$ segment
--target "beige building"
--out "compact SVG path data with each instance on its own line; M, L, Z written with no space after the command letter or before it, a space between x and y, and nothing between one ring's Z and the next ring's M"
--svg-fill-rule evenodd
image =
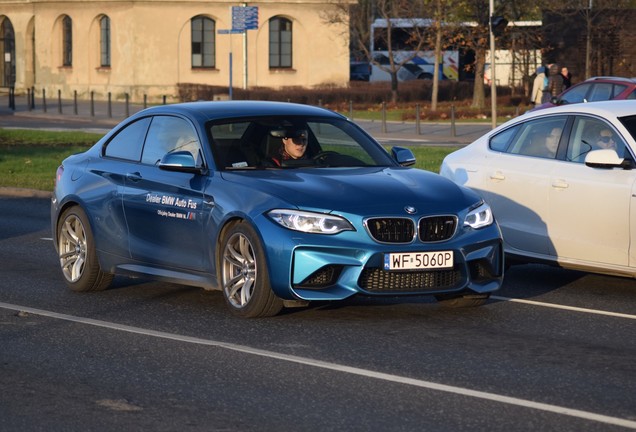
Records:
M178 84L203 84L238 88L299 86L310 87L328 84L347 85L349 78L349 49L348 30L341 25L326 24L321 14L330 7L330 0L267 0L249 4L220 1L187 0L123 0L0 0L0 53L3 66L0 87L15 87L17 93L24 93L31 87L39 97L44 88L47 95L57 95L60 90L63 98L72 98L75 91L80 99L87 99L92 91L97 99L111 92L113 100L123 99L127 93L133 102L142 100L146 94L150 103L166 96L168 101L176 101ZM240 34L227 31L241 27L253 27Z

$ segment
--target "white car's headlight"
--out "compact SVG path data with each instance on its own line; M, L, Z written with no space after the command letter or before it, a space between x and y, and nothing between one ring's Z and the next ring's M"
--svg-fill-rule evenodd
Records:
M491 208L484 202L482 202L474 208L469 211L464 221L464 226L469 226L474 229L482 228L488 226L492 224L494 220Z
M332 234L336 234L345 231L354 229L350 222L343 218L338 216L320 213L285 209L275 209L268 212L268 216L278 223L286 228L307 233Z

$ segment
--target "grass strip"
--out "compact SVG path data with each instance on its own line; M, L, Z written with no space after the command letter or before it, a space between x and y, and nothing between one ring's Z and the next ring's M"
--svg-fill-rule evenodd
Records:
M84 151L94 144L103 135L76 131L9 130L0 128L0 187L10 187L40 190L49 192L53 190L56 170L63 160L70 155ZM459 147L406 146L413 151L417 160L415 167L420 169L437 172L444 157Z

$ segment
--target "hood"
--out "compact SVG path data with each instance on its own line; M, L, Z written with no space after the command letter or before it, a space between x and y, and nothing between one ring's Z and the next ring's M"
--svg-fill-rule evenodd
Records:
M479 197L473 192L437 174L413 168L379 168L318 168L308 169L225 172L221 176L227 181L240 184L248 190L257 190L289 203L290 207L369 215L378 214L404 214L405 205L417 208L418 214L442 213L456 213L480 200Z

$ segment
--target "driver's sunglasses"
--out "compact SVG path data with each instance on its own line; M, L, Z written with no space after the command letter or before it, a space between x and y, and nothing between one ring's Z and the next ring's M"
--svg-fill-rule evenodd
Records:
M605 143L609 143L611 139L612 140L613 140L613 136L600 136L600 141L604 142Z
M307 145L307 138L305 137L288 137L286 138L292 140L294 144L299 145Z

